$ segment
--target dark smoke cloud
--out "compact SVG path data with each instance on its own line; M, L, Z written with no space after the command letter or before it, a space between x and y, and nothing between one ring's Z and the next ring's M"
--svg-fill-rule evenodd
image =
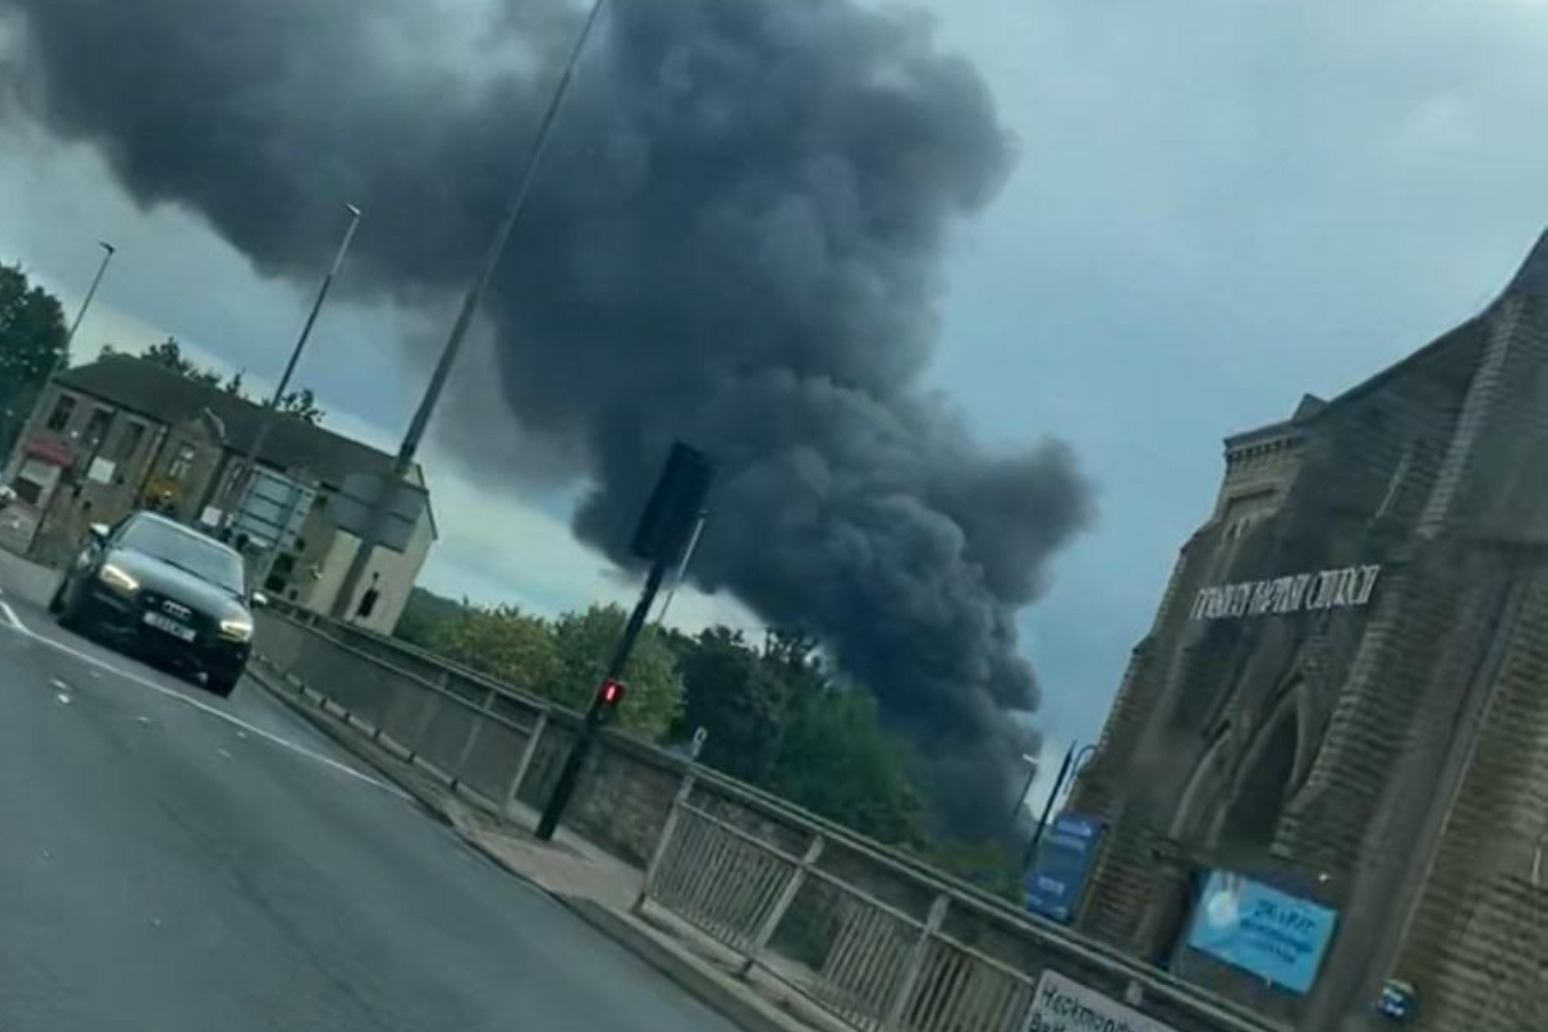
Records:
M724 466L696 576L731 591L770 621L819 633L847 669L877 691L887 718L920 745L944 813L968 832L1003 822L1008 773L1029 732L1008 716L1035 708L1035 679L1016 649L1015 612L1041 592L1047 560L1086 520L1086 490L1059 445L999 456L973 442L949 407L917 386L931 355L942 250L952 224L991 200L1014 158L982 83L967 64L934 51L926 21L829 0L615 0L576 83L544 177L485 310L497 347L505 426L469 425L451 405L441 433L474 465L493 432L553 443L584 458L596 488L576 516L578 534L622 560L631 523L671 440L681 436L713 452ZM62 137L92 142L135 198L194 209L268 274L311 278L334 244L341 198L369 211L351 275L402 301L440 301L466 281L527 145L579 18L556 0L454 5L444 0L0 0L21 21L23 45L9 75L13 103Z

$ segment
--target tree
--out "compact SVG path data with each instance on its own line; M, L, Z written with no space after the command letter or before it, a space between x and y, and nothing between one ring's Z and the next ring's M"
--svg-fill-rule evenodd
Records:
M540 690L542 694L572 708L585 710L603 678L606 665L623 632L627 617L621 607L594 605L583 612L566 614L553 623L557 662L552 676ZM639 637L622 679L628 691L616 718L618 725L655 741L664 737L674 724L682 707L682 686L677 673L675 655L657 630L648 627Z
M546 621L523 613L514 606L465 606L457 618L439 623L429 634L430 649L449 659L476 670L513 687L533 693L543 693L556 677L558 665L553 629Z
M0 444L9 444L21 430L51 371L64 355L68 333L62 306L57 298L32 283L21 267L0 265Z
M277 406L278 410L314 425L321 424L326 414L316 403L314 392L308 387L282 395Z
M434 593L426 589L415 586L411 591L393 632L396 637L425 649L436 650L435 639L442 625L458 621L469 607L465 599L461 602Z
M447 601L430 596L422 607L438 615L424 614L429 630L410 628L398 635L425 634L425 648L514 687L537 694L574 709L584 710L589 704L625 625L626 615L616 606L598 606L548 621L507 605L485 606L463 605L454 616L446 617ZM623 678L628 691L616 719L619 727L659 741L672 726L682 706L682 695L675 655L658 633L648 629L639 639Z
M712 627L678 647L686 702L678 728L679 738L702 726L709 733L700 760L730 775L759 784L767 782L780 748L791 687L777 666L746 644L742 634L724 627Z
M908 777L902 749L880 728L873 696L859 687L830 685L825 688L803 690L794 701L768 788L790 801L882 842L913 847L922 843L923 804Z
M218 373L200 368L190 359L185 356L178 341L170 335L163 341L147 347L139 357L189 379L215 386L219 385L221 379ZM230 392L240 394L240 373L235 379L238 389Z

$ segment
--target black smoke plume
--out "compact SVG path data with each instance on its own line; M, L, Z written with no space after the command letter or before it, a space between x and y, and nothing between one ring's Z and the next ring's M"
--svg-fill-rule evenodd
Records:
M441 436L474 465L493 434L543 442L579 459L596 487L576 516L577 533L621 560L633 519L673 438L687 438L721 460L713 518L694 572L705 586L726 588L771 622L817 633L846 669L877 692L885 717L917 743L942 816L968 834L1004 824L1012 768L1030 733L1017 719L1038 701L1032 671L1016 649L1015 613L1043 589L1047 560L1087 518L1087 494L1066 451L1055 443L1001 456L976 445L948 406L918 386L932 353L941 256L950 227L991 200L1014 158L985 88L970 66L935 50L926 19L829 0L613 0L578 76L540 183L485 309L497 348L504 425L467 425L454 402L443 411ZM6 106L67 139L92 143L135 199L196 211L266 273L311 282L336 241L341 198L368 211L351 278L408 303L444 301L474 269L581 18L559 0L0 0L11 38Z

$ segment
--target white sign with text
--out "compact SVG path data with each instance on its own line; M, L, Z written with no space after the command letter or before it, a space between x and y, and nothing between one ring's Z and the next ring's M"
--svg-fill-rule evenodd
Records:
M1203 588L1196 595L1190 615L1194 620L1217 620L1343 608L1359 608L1369 604L1380 575L1381 565L1362 565Z
M1038 983L1028 1021L1022 1032L1177 1032L1174 1028L1147 1016L1097 991L1051 970L1045 970Z

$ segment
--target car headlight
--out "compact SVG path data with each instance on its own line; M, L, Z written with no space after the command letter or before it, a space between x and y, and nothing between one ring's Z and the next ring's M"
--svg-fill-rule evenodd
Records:
M137 592L140 586L139 581L121 568L109 562L100 568L98 576L102 583L122 593L131 594Z
M238 642L246 642L252 637L254 626L251 620L243 618L221 620L219 627L221 637Z

